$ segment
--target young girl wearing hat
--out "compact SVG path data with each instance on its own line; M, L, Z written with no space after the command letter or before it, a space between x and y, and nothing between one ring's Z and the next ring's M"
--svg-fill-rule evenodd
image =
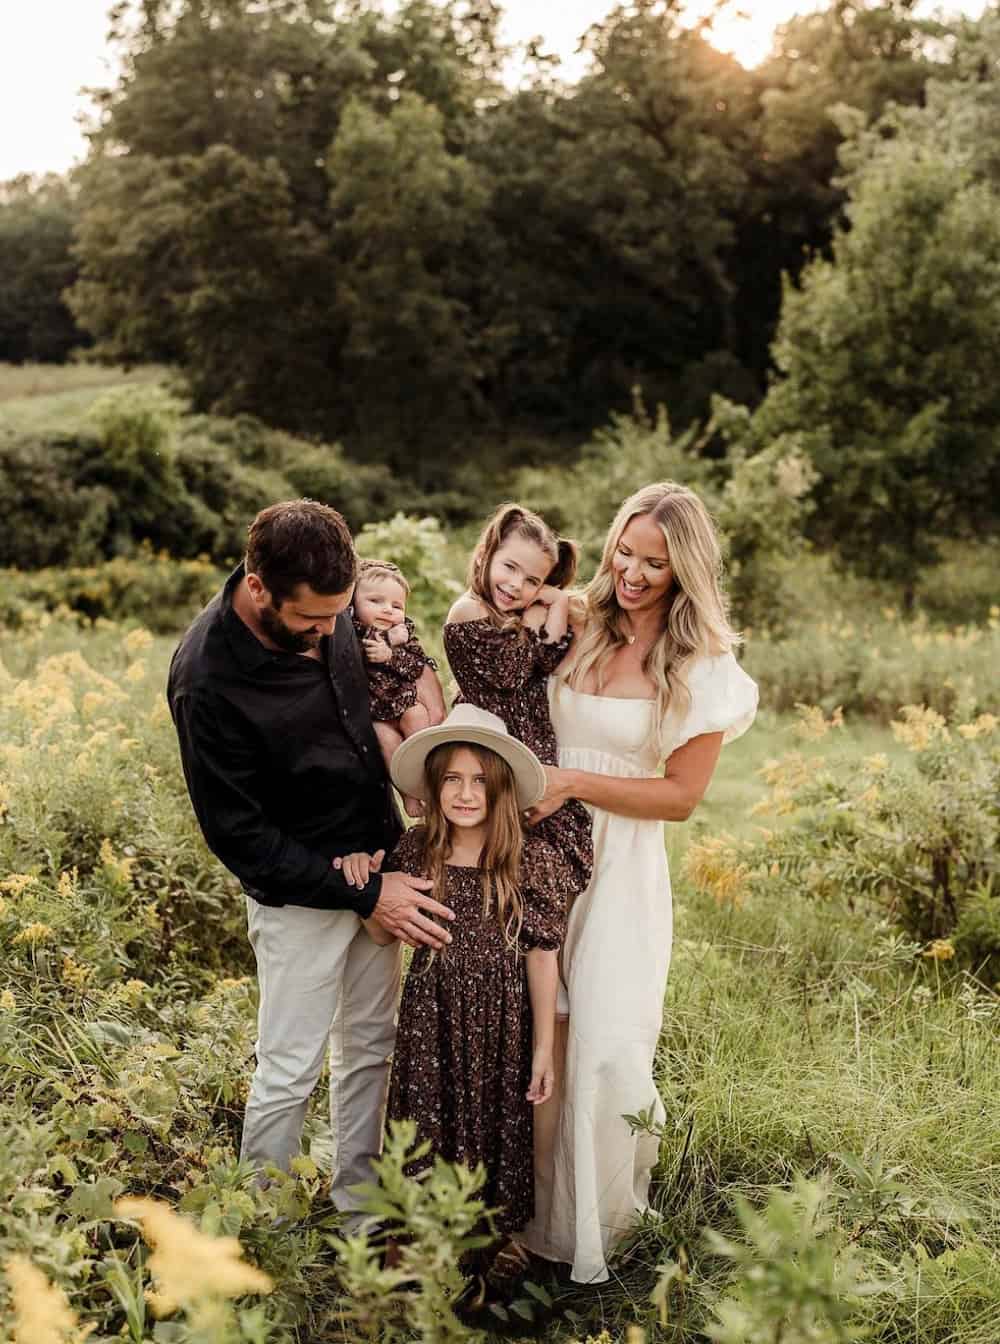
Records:
M533 1107L551 1097L558 948L564 933L565 888L575 880L564 856L546 842L523 834L521 816L545 791L545 772L533 752L509 735L501 719L470 705L458 705L441 725L420 731L398 746L390 770L398 790L424 800L424 822L405 833L385 867L431 877L435 896L455 912L451 943L439 954L417 947L403 988L388 1104L388 1120L411 1118L431 1150L414 1164L415 1171L431 1165L435 1156L486 1169L485 1203L500 1211L494 1223L501 1234L521 1229L534 1213ZM343 865L353 875L356 855Z

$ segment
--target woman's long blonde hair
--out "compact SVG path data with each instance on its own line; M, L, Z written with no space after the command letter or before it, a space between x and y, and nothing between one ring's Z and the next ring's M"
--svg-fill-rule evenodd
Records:
M440 804L443 781L456 750L466 747L480 762L486 782L486 838L479 859L483 880L483 918L495 913L509 948L516 948L523 921L523 906L520 883L523 832L513 773L509 765L496 753L481 745L458 741L442 744L429 753L424 766L426 781L424 862L426 876L434 882L431 895L447 905L444 889L444 869L452 848L449 824Z
M662 530L674 579L665 610L662 633L646 654L642 669L656 687L656 721L661 732L670 708L682 713L690 703L685 671L693 658L729 651L742 641L729 623L728 606L721 584L722 562L717 531L702 501L688 488L669 481L644 486L624 502L609 529L597 573L583 592L585 623L574 653L559 674L572 687L580 689L592 673L600 693L612 653L628 642L624 614L617 600L612 562L622 534L631 518L648 515Z

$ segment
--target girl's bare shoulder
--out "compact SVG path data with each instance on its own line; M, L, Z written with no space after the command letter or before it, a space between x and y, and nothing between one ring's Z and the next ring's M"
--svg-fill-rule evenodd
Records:
M483 602L467 591L455 601L449 612L447 618L448 623L456 624L483 619L488 615L487 610Z

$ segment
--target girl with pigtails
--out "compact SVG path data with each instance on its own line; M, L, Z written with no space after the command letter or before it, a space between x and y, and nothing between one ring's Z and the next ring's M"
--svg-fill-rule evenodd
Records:
M559 765L558 745L549 712L548 683L563 661L575 640L569 621L569 586L575 578L578 560L577 543L557 536L541 517L516 502L501 505L486 522L469 562L467 591L453 605L442 635L450 667L459 687L458 702L470 703L502 718L512 736L524 743L547 768ZM535 835L558 848L574 871L574 890L582 890L590 881L593 859L590 816L581 802L571 798L532 829Z

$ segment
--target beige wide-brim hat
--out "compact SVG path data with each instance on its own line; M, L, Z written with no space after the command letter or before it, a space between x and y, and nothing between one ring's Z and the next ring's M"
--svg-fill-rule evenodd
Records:
M427 757L438 746L448 743L465 743L487 747L507 762L513 773L519 809L523 810L537 802L545 792L547 781L544 767L532 751L509 733L503 720L496 715L470 704L463 703L455 706L440 725L419 731L403 741L391 758L390 771L392 781L401 793L426 800L426 783L424 768Z

